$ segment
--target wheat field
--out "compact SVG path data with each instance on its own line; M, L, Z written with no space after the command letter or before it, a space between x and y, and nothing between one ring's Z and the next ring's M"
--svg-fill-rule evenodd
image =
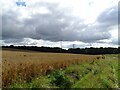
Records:
M13 82L17 81L22 82L29 82L34 78L40 75L45 75L49 73L51 71L55 69L63 69L72 64L76 64L86 62L88 62L92 60L98 60L104 56L100 55L88 55L76 54L60 53L45 53L29 51L17 51L7 50L3 50L2 53L2 85L3 87L7 87L9 85Z

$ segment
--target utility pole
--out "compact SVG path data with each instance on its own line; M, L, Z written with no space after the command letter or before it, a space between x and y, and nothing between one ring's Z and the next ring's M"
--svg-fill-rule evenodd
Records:
M62 39L60 42L61 50L62 48Z
M75 48L75 44L73 44L73 50Z
M62 41L61 39L60 44L61 48L60 51L62 54Z

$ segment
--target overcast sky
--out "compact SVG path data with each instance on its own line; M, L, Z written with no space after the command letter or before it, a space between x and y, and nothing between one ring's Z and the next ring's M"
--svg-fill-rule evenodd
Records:
M0 7L2 7L2 13L0 13L0 14L2 21L2 44L4 45L8 45L12 44L17 45L30 45L43 46L60 47L60 42L62 39L63 48L68 48L72 47L72 44L75 44L75 47L91 47L89 46L98 47L117 47L118 45L118 0L21 0L26 2L26 7L22 6L18 7L15 3L19 0L1 0L0 3Z

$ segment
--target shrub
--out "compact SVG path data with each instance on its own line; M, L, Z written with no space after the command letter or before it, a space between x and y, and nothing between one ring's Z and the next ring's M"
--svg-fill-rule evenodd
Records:
M72 83L68 77L67 78L67 74L66 76L62 71L55 71L55 73L54 71L52 75L51 78L52 76L51 82L52 84L57 86L61 88L70 88L72 84Z

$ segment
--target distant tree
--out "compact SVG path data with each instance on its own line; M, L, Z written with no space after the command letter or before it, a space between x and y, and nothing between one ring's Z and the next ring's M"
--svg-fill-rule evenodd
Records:
M13 48L14 48L14 45L11 45L8 47Z

